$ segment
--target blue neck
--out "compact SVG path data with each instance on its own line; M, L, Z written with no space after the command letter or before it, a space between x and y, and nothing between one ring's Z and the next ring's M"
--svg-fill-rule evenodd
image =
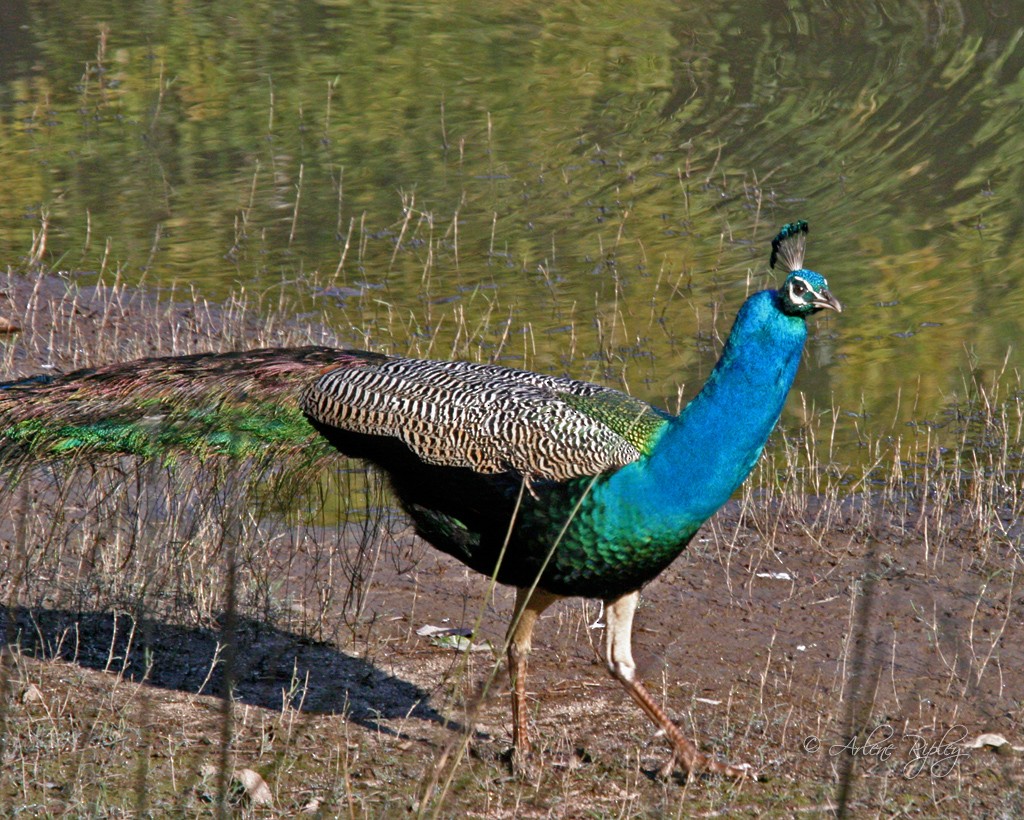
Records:
M648 534L689 536L730 497L750 473L781 413L799 363L807 332L804 319L781 312L775 291L763 291L750 297L740 310L721 357L701 392L666 426L650 455L618 471L607 482L607 490L619 499L617 515L623 526L649 526Z

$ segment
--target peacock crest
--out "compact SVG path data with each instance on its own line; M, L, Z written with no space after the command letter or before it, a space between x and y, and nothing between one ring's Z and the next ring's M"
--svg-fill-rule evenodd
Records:
M774 269L778 262L786 273L791 273L803 268L806 246L806 239L809 229L808 223L804 220L799 220L783 226L772 242L772 249L770 259L770 267Z

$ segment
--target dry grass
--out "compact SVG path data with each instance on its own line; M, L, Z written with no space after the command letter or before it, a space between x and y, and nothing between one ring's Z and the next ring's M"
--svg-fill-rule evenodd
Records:
M943 419L914 426L898 439L862 435L868 468L851 471L833 443L837 410L804 409L805 428L780 432L740 498L700 534L687 554L646 592L635 639L643 673L687 731L720 755L760 765L773 779L761 784L654 778L666 749L601 669L596 607L577 602L557 606L540 624L533 684L542 763L535 783L516 779L508 772L506 702L492 652L457 653L415 634L422 623L478 627L473 641L499 646L512 597L413 539L376 479L342 462L312 475L289 465L116 461L17 465L8 469L0 499L0 590L6 603L0 801L9 814L214 814L366 816L606 817L854 813L931 815L1020 813L1020 756L965 749L960 741L996 731L1021 746L1020 554L1022 386L1018 375L1005 372L995 383L967 383L964 398ZM152 354L338 340L320 325L293 322L294 305L240 296L219 306L193 296L160 299L120 286L81 288L37 269L7 276L12 315L25 316L23 333L4 349L3 370L12 375ZM437 315L419 325L370 293L350 304L352 337L391 328L385 344L423 355L504 358L516 336L496 296L472 322L455 308L443 350ZM610 306L605 363L617 361L613 343L637 314ZM895 733L889 757L870 746L847 755L839 747L889 729ZM399 236L428 234L432 224L408 202ZM935 745L923 772L910 771L916 736ZM528 331L516 355L531 363Z

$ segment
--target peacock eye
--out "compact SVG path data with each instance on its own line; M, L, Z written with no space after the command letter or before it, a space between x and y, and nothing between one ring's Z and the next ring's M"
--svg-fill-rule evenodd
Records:
M807 291L807 287L805 283L801 280L797 279L792 283L791 291L795 297L800 297Z

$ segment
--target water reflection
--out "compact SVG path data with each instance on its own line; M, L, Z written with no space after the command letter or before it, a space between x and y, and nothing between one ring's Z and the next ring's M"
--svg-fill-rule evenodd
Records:
M1024 89L1023 28L1009 3L787 4L581 2L557 4L266 2L228 8L220 4L127 3L117 16L100 0L4 4L0 32L1 249L12 264L25 255L46 213L49 258L59 266L156 283L187 280L216 298L235 285L304 293L349 342L444 355L481 356L625 384L634 392L669 407L696 388L713 363L730 317L749 290L768 284L766 243L780 222L802 216L813 223L809 263L827 275L849 311L818 326L799 386L818 408L864 409L882 425L934 414L959 388L965 366L996 369L1021 332L1021 208L1024 137L1019 125Z

